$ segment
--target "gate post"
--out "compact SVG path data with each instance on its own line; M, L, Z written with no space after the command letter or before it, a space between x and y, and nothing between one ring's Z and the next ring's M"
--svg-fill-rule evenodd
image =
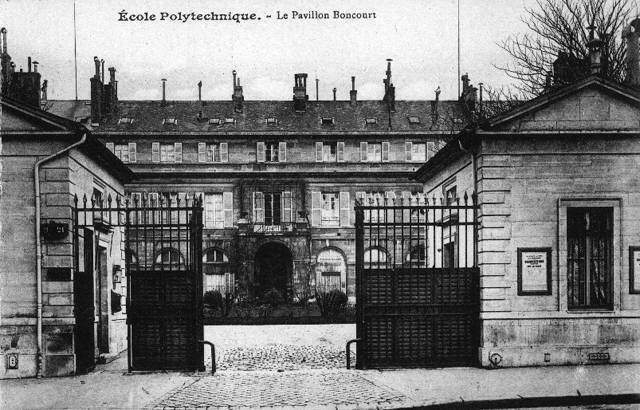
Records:
M364 261L364 212L361 204L356 201L355 210L356 251L356 338L361 340L357 347L356 362L356 369L364 369L366 364L365 357L365 351L366 341L364 315L363 269Z

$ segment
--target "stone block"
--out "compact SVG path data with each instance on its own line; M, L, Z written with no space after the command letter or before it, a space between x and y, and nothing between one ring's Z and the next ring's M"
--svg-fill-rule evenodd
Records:
M66 168L45 168L44 173L46 181L63 181L68 182L69 178L69 170Z
M60 294L45 294L46 300L46 304L55 306L56 305L73 305L73 293L64 293Z
M69 193L50 193L45 195L45 201L44 201L46 205L55 206L69 206L73 204L72 197Z
M45 305L43 308L43 317L74 317L74 306L58 306Z
M43 281L43 293L73 293L73 281L63 282L59 282Z

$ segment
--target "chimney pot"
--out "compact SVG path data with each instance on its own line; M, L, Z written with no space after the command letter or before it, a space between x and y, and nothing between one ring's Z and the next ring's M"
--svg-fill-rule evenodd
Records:
M161 78L162 86L162 105L165 105L166 103L166 83L167 79L163 78L162 80Z
M294 75L293 99L294 101L294 109L301 112L306 111L306 104L308 100L308 96L306 92L306 83L307 73L298 73Z
M28 70L26 71L30 73L32 69L31 64L32 66L32 61L30 55L28 58Z
M317 78L315 79L316 89L316 101L319 101L319 79Z
M357 91L355 87L355 76L352 76L351 79L352 88L350 91L350 103L351 105L355 105L357 101Z
M2 37L2 46L1 44L2 49L0 50L0 54L5 53L3 54L7 54L8 53L7 46L7 29L4 27L3 26L0 30L0 37Z
M37 73L38 71L38 63L39 65L38 61L34 61L32 62L33 66L33 72Z
M105 60L103 59L101 59L101 80L104 85L104 78L105 80L104 76L105 75L104 70Z
M94 56L95 72L95 78L99 79L100 77L100 62L97 56Z
M201 99L202 82L203 81L199 81L197 84L198 88L198 101L201 102L202 98Z
M336 101L336 94L337 90L334 86L333 91L333 101Z

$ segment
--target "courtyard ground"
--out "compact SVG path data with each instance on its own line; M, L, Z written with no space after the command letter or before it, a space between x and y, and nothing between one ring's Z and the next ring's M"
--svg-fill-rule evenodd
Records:
M106 365L101 365L91 374L64 378L9 380L0 381L0 409L60 408L214 408L299 407L331 409L366 408L407 408L425 406L447 406L464 404L479 407L513 407L542 404L548 407L606 402L620 408L622 403L640 403L640 365L563 366L490 370L475 368L418 369L406 370L346 370L338 352L344 350L344 343L355 335L354 325L277 326L218 326L205 328L205 338L216 344L219 370L213 377L210 373L170 373L126 374L126 356Z

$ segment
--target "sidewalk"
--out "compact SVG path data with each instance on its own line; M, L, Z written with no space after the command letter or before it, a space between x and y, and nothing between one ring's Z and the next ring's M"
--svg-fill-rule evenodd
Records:
M56 408L138 408L142 407L171 408L212 407L291 407L306 406L312 408L400 408L469 402L527 398L569 397L606 395L611 397L624 395L640 403L640 365L603 365L525 368L490 370L471 368L425 369L379 371L375 370L317 369L285 371L220 371L214 376L207 374L160 373L124 375L118 365L103 365L94 373L83 376L49 379L4 380L0 382L0 409ZM510 407L518 406L517 402L504 402Z

